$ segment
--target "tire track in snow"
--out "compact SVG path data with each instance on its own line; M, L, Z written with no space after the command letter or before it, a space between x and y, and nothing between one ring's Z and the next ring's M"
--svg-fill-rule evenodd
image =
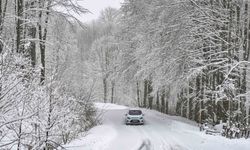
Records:
M124 115L122 114L125 114L126 110L118 110L120 111L115 110L117 111L112 111L108 112L105 116L107 122L103 122L106 124L111 124L116 131L118 136L114 139L112 141L107 149L108 150L118 150L116 149L123 150L186 150L170 137L174 134L171 134L168 137L168 132L171 132L171 129L172 121L166 122L166 120L162 120L162 118L156 116L145 111L145 125L141 126L133 126L131 125L127 126L123 124Z
M145 131L142 131L149 135L146 136L150 137L149 140L150 140L152 144L151 145L151 149L149 150L186 150L186 149L182 147L177 143L173 140L169 140L171 139L171 136L169 136L167 137L160 134L165 133L165 131L163 130L156 130L154 126L153 125L153 129L152 126L147 126L143 129ZM158 127L157 127L158 129L160 128Z
M149 140L150 140L152 144L151 146L153 150L187 150L187 148L185 148L182 146L170 136L174 134L172 133L173 134L169 134L174 131L172 131L172 125L173 121L171 120L170 119L167 123L166 120L154 115L155 114L147 113L146 111L147 122L148 123L144 126L143 131L145 134L148 134Z

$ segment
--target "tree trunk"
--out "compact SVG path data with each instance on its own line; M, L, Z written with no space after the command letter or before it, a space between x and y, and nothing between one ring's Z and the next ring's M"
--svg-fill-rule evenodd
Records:
M137 101L138 107L141 107L140 100L140 92L139 81L136 82L137 94Z
M228 64L229 64L233 63L232 62L232 54L233 56L231 48L232 44L231 45L232 39L232 23L233 19L232 4L231 0L228 1L229 18L228 33L228 39L227 43L228 42L227 46L228 54ZM232 103L233 98L234 97L230 96L228 98L227 96L228 102L228 107L229 115L228 119L229 123L231 123L232 111L233 101ZM230 64L229 66L228 69L229 72L231 69Z
M199 74L196 78L196 83L195 96L196 98L194 104L195 105L194 108L194 120L198 122L199 122L199 110L200 96L200 76Z
M31 62L31 64L34 68L36 64L36 42L34 40L36 38L36 34L37 30L35 25L31 24L30 24L25 26L28 26L26 27L28 39L33 39L30 41L29 42L30 44L27 50L28 51ZM34 8L36 7L34 2L32 1L30 2L26 2L25 6L26 10L31 9L29 8ZM31 13L25 16L26 20L31 19L36 17L36 11L31 11Z
M205 81L204 77L205 79L204 75L201 75L200 85L201 89L200 88L201 92L201 97L200 101L199 105L200 103L199 108L199 122L201 123L203 121L204 117L204 101L203 101L205 97Z
M30 53L31 63L34 68L36 64L36 45L35 41L32 41L31 40L29 49ZM35 39L36 37L36 27L31 27L30 30L30 35L32 39Z
M148 92L148 84L147 80L144 80L144 94L143 107L146 108L147 106Z
M18 53L23 52L23 45L21 41L22 40L23 28L23 0L17 0L16 10L17 12L16 11L17 15L16 30L16 52Z
M152 86L152 82L150 79L148 82L148 100L149 108L152 109L153 108L152 104L153 106L153 96L151 95L153 90Z
M250 97L248 96L246 97L245 102L245 109L246 111L245 112L247 120L246 118L246 124L250 124L249 113L250 115L250 99L248 98L247 97ZM247 61L249 61L250 53L250 13L248 13L248 18L247 16L248 20L248 41L247 56ZM248 7L250 6L250 2L248 0L247 2L248 3ZM246 74L249 75L249 71L247 71ZM247 89L247 84L246 86L246 91ZM249 66L248 64L247 67Z
M2 0L0 2L0 28L2 25L2 19L3 21L2 14Z
M245 61L249 61L250 49L250 21L249 16L250 18L250 13L248 13L250 4L249 4L250 2L248 1L246 1L245 8L245 15L246 13L245 24L244 41L246 42L245 44L244 55L244 59ZM247 68L250 66L245 64L243 68L242 76L242 94L246 94L247 92L247 86L248 88L247 81L247 76L249 75L248 72L249 72ZM247 119L246 120L247 125L249 122L249 104L247 96L244 96L243 101L242 103L246 106L243 107L245 107L244 114Z
M39 40L41 41L39 41L41 57L41 62L42 66L41 71L41 75L40 80L41 84L44 84L45 76L45 53L46 45L45 45L47 37L47 26L49 19L51 1L49 1L47 5L46 10L45 16L43 16L43 10L40 10L39 15L39 22L38 26L39 34ZM39 8L42 9L46 6L45 5L44 1L40 0L39 1ZM44 29L42 29L42 23L43 25L42 21L44 17L45 18L44 23Z
M0 37L3 37L1 36L2 34L4 23L6 13L8 1L6 0L5 1L5 2L4 4L4 0L1 0L0 3ZM2 52L3 44L4 43L0 43L0 54Z
M6 12L7 4L8 1L5 1L5 5L2 0L0 0L0 55L2 52L4 47L4 43L2 41L2 36L4 21L5 16ZM2 84L0 81L0 98L2 94ZM2 66L1 68L1 74L3 73ZM4 7L4 9L1 8Z
M190 102L189 89L189 85L186 90L187 106L186 111L186 116L189 120L190 116Z
M18 137L17 146L17 150L21 150L21 145L22 131L22 120L20 120L18 131Z
M245 105L246 109L246 119L245 124L250 124L250 118L249 120L250 114L250 101L249 97L246 97L246 101Z
M162 90L161 97L161 112L164 113L165 111L165 99L166 95L165 97L166 93L165 95L165 90Z
M166 92L165 97L165 113L168 114L169 112L169 100L171 92L171 90L170 85L167 89L167 92L165 89L165 94Z
M18 137L17 146L17 150L21 150L22 149L21 146L22 133L23 131L22 130L23 120L21 119L19 124L18 131ZM23 117L24 115L25 108L26 104L27 103L23 102L22 107L22 111L19 117Z
M51 120L53 108L52 98L53 100L52 96L52 89L50 89L51 91L50 91L49 106L48 116L47 121L47 125L45 133L45 145L46 143L45 148L45 150L49 150L50 145L49 142L49 133L52 126L51 127L52 123L51 125Z
M165 101L166 101L165 108L165 113L168 114L169 112L169 102L168 104L169 97L167 97Z
M183 111L184 105L183 107L183 102L182 100L180 104L181 110L180 108L181 115L180 113L181 117L183 117L183 113L184 109Z
M103 81L104 96L104 103L107 103L107 80L104 76Z
M112 82L111 85L112 83L111 88L111 103L114 103L114 94L115 82L113 80Z
M156 103L156 107L157 111L160 111L160 107L159 96L159 92L157 91Z

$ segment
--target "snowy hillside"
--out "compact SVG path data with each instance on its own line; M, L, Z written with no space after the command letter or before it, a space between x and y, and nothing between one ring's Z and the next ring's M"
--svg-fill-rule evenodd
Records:
M136 150L140 149L153 150L221 150L249 150L250 140L240 139L234 140L236 139L231 140L220 136L207 135L199 131L199 128L195 124L195 123L179 117L175 117L166 115L155 111L148 110L144 110L146 123L142 126L128 126L124 125L124 115L128 108L118 105L97 103L96 105L99 109L99 111L104 111L105 113L103 117L103 124L95 127L90 130L86 137L82 137L73 141L69 144L64 146L68 150Z

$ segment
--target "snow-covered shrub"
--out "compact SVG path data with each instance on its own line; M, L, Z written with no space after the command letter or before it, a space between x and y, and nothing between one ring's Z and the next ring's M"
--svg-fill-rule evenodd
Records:
M56 75L48 77L47 82L41 86L40 79L40 68L33 68L28 58L22 56L22 54L15 54L10 51L7 51L1 54L0 83L1 86L0 91L0 148L9 148L18 147L24 149L32 148L35 149L41 149L45 147L57 147L63 143L66 143L75 138L78 134L87 130L95 124L95 110L92 103L85 98L79 98L71 95L71 93L64 90L66 85L60 80L57 80Z
M21 140L33 133L29 125L28 121L32 118L37 115L37 111L32 110L36 107L33 102L38 100L31 95L35 94L35 93L39 95L38 98L42 96L40 93L35 92L37 89L33 86L39 84L36 82L38 73L36 69L32 68L28 60L29 59L24 58L21 54L14 54L7 50L1 54L0 77L1 75L0 82L0 87L1 85L0 92L1 98L0 108L1 106L0 113L0 127L1 135L0 146L7 145L21 145Z

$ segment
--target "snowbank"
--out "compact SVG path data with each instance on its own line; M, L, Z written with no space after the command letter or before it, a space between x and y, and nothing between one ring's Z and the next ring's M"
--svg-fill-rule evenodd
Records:
M110 145L108 144L115 138L117 133L116 132L111 126L105 125L100 125L91 129L85 136L78 139L74 140L68 144L64 146L63 147L67 150L98 150L107 149L105 148Z

